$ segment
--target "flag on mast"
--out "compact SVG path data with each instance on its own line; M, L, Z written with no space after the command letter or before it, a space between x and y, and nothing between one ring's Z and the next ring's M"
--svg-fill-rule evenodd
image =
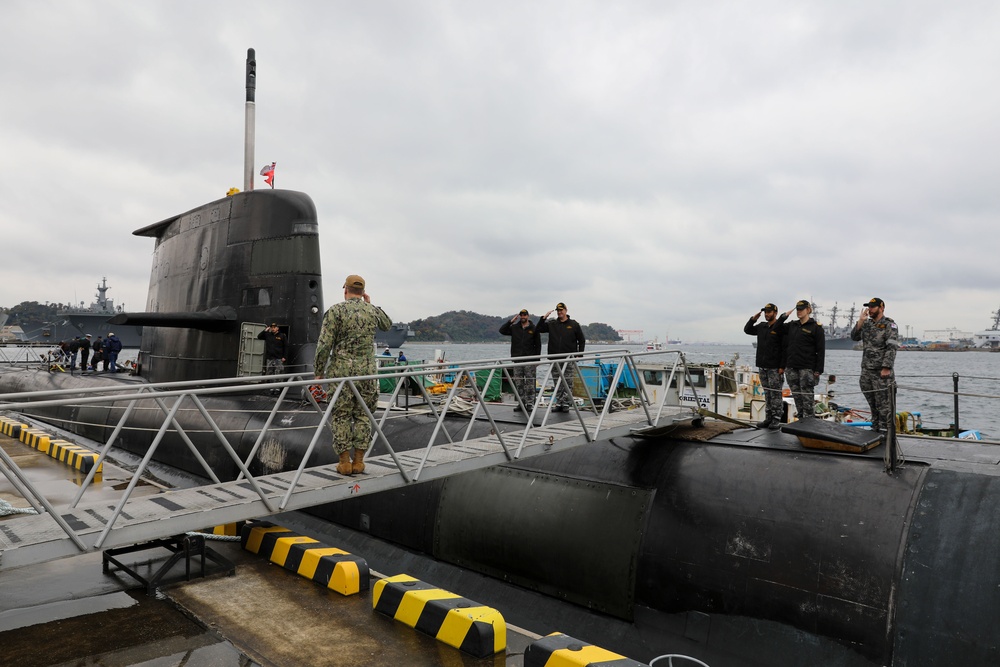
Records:
M260 173L264 178L265 183L271 186L272 190L274 187L274 174L276 163L272 162L270 165L266 165L261 169Z

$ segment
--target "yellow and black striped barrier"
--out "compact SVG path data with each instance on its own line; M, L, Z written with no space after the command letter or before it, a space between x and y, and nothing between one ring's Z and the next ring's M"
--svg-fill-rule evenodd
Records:
M236 537L242 535L242 527L247 524L243 520L238 522L216 526L211 529L210 533L217 536Z
M241 544L244 549L267 558L272 562L345 595L355 594L369 589L370 572L366 561L343 550L325 545L312 538L264 521L244 525L241 532Z
M51 437L48 433L39 429L29 427L20 429L19 439L22 443L26 444L39 451L47 454Z
M373 591L373 609L435 638L444 643L481 658L506 650L506 623L498 611L418 580L408 575L402 574L376 581Z
M10 437L19 439L21 430L28 428L28 425L7 417L0 417L0 432Z
M43 453L84 473L90 472L99 457L97 453L68 441L54 438L49 434L39 429L29 428L22 425L19 436L20 441ZM97 468L97 473L102 473L103 463Z
M64 440L51 440L48 451L48 455L82 472L90 472L99 457L97 453ZM103 462L98 468L96 472L101 474L103 466Z
M649 667L644 663L638 662L602 648L581 641L561 633L553 633L527 646L523 658L523 667L585 667L589 666L612 667Z

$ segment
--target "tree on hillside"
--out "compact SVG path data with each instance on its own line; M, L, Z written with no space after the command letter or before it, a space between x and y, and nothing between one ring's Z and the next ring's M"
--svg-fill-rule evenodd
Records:
M590 324L581 326L587 341L615 342L623 340L622 336L613 328L609 324L595 322Z
M505 341L505 337L499 334L499 328L509 316L491 316L463 310L446 312L439 315L416 320L409 323L410 330L414 332L413 341L418 342L446 341L466 343L493 342ZM616 342L623 339L610 325L602 323L593 323L581 327L588 341ZM532 316L532 321L537 321L538 316Z
M28 322L46 322L56 319L58 311L65 307L61 304L41 304L36 301L24 301L17 305L10 308L9 311L10 319L8 324L12 325Z
M413 340L418 342L423 341L484 342L498 341L502 338L498 330L504 319L503 317L483 315L469 311L449 311L443 314L413 321L409 323L410 329L415 332Z

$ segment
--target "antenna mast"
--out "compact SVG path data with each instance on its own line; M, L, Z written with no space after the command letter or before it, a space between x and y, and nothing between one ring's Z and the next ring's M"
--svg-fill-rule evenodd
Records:
M244 191L252 191L254 187L254 166L255 158L254 154L255 144L255 103L256 69L255 50L251 48L247 50L246 71L245 151L244 168Z

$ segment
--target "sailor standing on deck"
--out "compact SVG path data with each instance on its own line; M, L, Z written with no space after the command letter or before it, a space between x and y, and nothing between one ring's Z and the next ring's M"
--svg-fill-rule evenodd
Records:
M879 298L872 298L862 310L858 321L851 332L851 340L863 342L862 368L859 383L871 410L872 429L884 432L888 430L889 420L894 418L895 391L894 362L898 345L898 327L894 321L884 315L885 302Z
M549 334L547 351L549 355L576 352L583 352L585 347L585 338L579 323L569 317L565 304L561 302L556 305L557 318L550 321L546 319L552 312L551 310L541 317L537 325L537 332ZM553 360L553 378L560 390L554 398L556 405L552 408L553 412L568 411L573 403L573 384L574 380L573 363L566 358ZM565 367L565 374L560 370Z
M361 276L351 274L344 282L344 301L333 305L325 313L317 345L314 366L316 378L376 375L375 345L374 341L376 329L388 331L393 323L381 308L373 305L365 289L365 281ZM368 416L349 385L345 385L341 390L333 411L330 424L335 452L339 455L338 472L343 475L359 474L364 471L364 455L370 445L372 427ZM374 411L377 405L378 385L375 379L354 382L356 387L369 411ZM353 463L349 455L353 448L354 454Z
M811 316L813 308L808 300L799 300L795 308L797 319L785 325L782 366L785 370L785 375L793 396L799 420L815 417L815 401L814 388L824 369L825 355L825 331Z
M88 333L85 335L85 339L81 341L80 352L80 358L81 362L80 365L81 373L88 371L88 366L92 343L92 335Z
M530 319L528 309L521 309L519 313L510 320L503 323L499 329L499 334L511 337L510 354L511 358L519 362L530 361L538 361L541 350L541 340L538 328ZM517 392L529 412L535 401L536 395L536 366L519 366L511 369L511 376ZM513 407L513 411L521 411L523 406L519 403Z
M278 375L284 373L287 351L287 339L275 322L270 325L257 334L257 338L265 342L265 375ZM276 389L271 389L270 394L276 394L280 392Z
M123 347L121 341L113 332L109 332L107 339L105 341L107 361L105 370L116 374L119 370L117 364L117 359Z
M751 316L744 328L746 335L757 335L756 362L761 386L764 392L766 412L765 419L755 425L758 428L778 429L780 425L783 411L783 403L781 394L783 382L782 350L785 329L782 325L791 311L777 315L777 307L772 303L768 303L762 309ZM756 323L762 313L764 314L765 322Z

